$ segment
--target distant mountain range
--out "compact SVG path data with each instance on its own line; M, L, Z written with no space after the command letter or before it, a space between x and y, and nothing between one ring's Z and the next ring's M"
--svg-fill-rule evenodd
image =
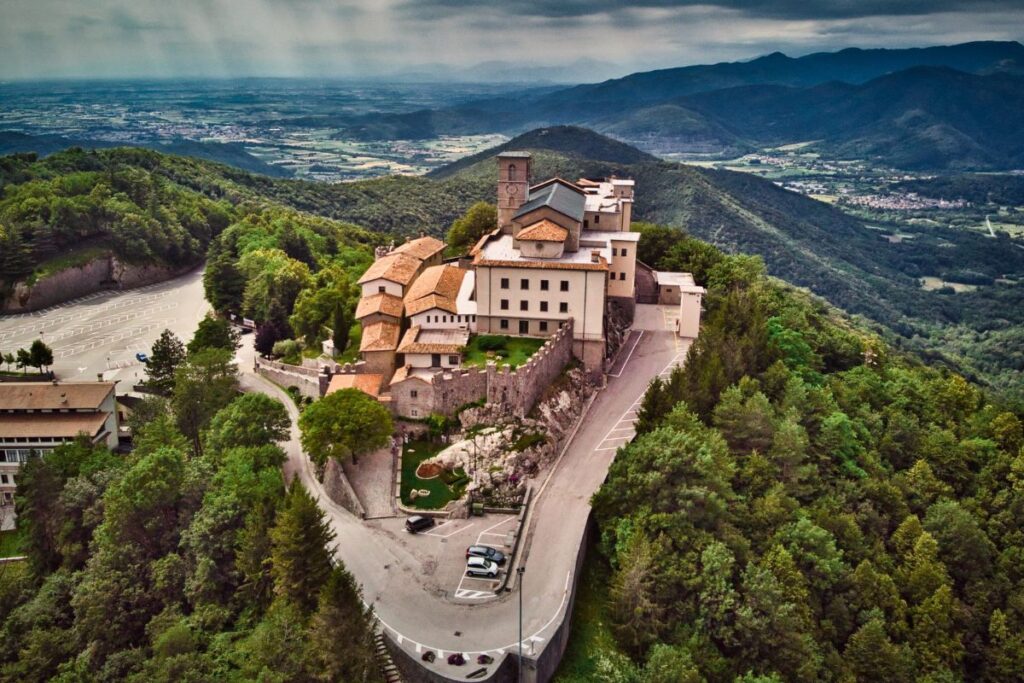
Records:
M778 52L750 61L685 67L640 73L600 83L477 101L445 109L352 118L343 133L363 139L421 138L439 135L493 132L514 133L544 125L582 124L653 151L739 152L767 144L818 140L821 148L843 157L865 157L905 168L954 169L1012 168L1024 164L1020 107L1024 93L1024 46L1017 42L975 42L952 46L897 50L850 49L791 58Z

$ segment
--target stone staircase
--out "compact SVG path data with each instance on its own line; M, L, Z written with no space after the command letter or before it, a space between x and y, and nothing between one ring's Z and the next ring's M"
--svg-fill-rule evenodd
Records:
M386 683L402 683L403 679L400 672L394 663L385 643L385 636L381 631L374 634L374 644L377 661L381 672Z

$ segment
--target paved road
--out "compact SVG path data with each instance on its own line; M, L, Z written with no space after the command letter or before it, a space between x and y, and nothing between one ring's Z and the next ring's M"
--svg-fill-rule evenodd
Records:
M650 380L684 360L687 346L665 327L673 322L666 309L650 306L637 311L636 333L623 349L627 356L617 375L609 377L607 388L598 395L577 434L547 478L541 481L528 522L529 534L524 554L524 651L541 650L566 608L569 585L579 543L589 512L591 496L601 484L618 447L630 439L638 402ZM288 453L287 476L297 475L319 501L337 535L337 554L362 586L365 600L372 605L382 623L402 646L417 654L427 647L441 654L463 652L471 658L482 652L498 658L518 647L518 601L513 592L492 601L468 604L434 582L436 555L430 551L439 543L448 541L443 530L434 537L410 536L401 531L401 520L362 521L328 499L302 451L294 424L290 441L284 445ZM247 371L242 380L244 389L264 392L283 401L295 420L298 411L279 387ZM473 667L451 668L440 655L434 668L455 679ZM239 365L246 371L253 369L250 339L239 353ZM453 534L472 521L455 524Z
M123 380L127 385L144 377L142 365L134 358L137 352L149 353L152 344L164 329L170 329L187 342L209 307L204 298L201 269L172 280L131 290L100 292L32 313L0 316L0 351L9 352L28 347L35 339L42 338L54 351L54 370L61 380L94 380L101 372L105 380Z

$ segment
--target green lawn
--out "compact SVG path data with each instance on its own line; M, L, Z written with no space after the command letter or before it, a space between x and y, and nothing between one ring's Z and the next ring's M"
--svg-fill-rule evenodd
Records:
M425 441L412 441L403 449L402 464L401 497L404 505L420 509L431 510L441 509L449 502L461 497L469 480L462 468L458 468L454 472L444 473L433 479L421 479L416 476L416 470L420 463L434 456L445 447L441 444L436 444ZM431 491L429 495L412 500L409 495L412 488Z
M23 554L21 547L22 537L22 531L18 529L7 531L0 531L0 557L10 557L19 556Z
M514 369L523 364L545 343L546 339L504 336L500 335L476 335L471 338L465 350L463 366L485 368L487 360L495 360L499 367L507 363ZM488 357L488 351L494 354Z

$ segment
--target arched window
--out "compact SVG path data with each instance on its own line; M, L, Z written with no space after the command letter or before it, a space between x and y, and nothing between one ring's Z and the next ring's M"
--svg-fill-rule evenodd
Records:
M516 181L516 176L517 170L515 164L510 164L508 168L508 181Z

